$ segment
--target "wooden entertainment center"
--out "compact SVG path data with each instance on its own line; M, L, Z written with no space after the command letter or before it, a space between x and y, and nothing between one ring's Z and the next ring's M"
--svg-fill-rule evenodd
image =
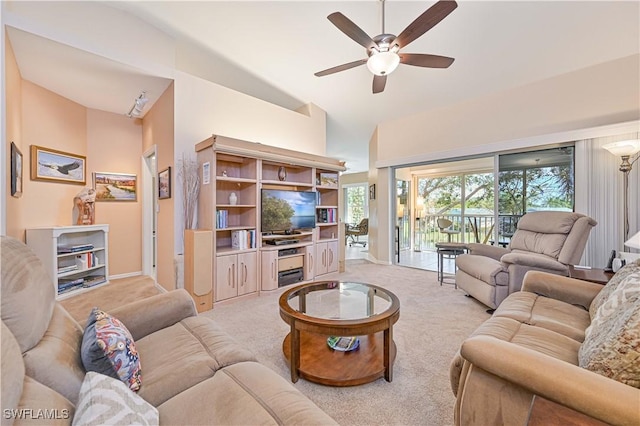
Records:
M339 241L344 240L344 230L338 218L341 203L339 191L339 173L345 170L344 163L330 158L215 135L196 145L201 184L198 206L198 220L200 228L212 230L213 245L212 264L213 269L211 295L213 303L264 291L273 291L285 285L308 282L344 268L344 252L339 250ZM316 200L315 206L316 222L315 228L295 229L282 233L263 233L261 227L261 193L262 189L313 192Z

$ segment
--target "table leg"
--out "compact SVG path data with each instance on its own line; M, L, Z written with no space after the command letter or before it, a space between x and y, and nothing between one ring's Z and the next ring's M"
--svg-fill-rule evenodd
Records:
M290 365L291 379L293 383L297 382L299 378L300 356L300 332L295 326L295 321L291 326L291 337L290 341L291 345L290 354L291 358L290 361Z
M391 354L391 349L393 342L393 338L392 325L390 325L388 329L384 330L383 335L384 344L384 348L383 361L385 369L385 380L391 383L393 376L393 367L390 354Z

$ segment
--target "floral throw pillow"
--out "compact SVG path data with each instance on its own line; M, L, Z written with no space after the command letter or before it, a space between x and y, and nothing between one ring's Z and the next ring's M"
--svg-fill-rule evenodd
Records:
M93 308L90 315L85 328L81 349L82 362L86 370L96 372L122 381L133 391L139 390L141 383L141 367L139 357L133 338L123 323L114 317L97 308Z

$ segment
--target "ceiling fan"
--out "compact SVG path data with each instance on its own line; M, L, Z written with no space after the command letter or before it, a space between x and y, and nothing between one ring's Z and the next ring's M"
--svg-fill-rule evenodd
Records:
M424 12L402 31L399 36L385 33L384 24L384 12L385 0L381 0L382 6L382 33L372 38L368 36L365 32L340 12L334 12L327 17L337 28L353 40L365 47L369 59L363 59L333 67L313 74L319 77L350 69L366 63L368 68L374 75L372 90L374 94L384 91L388 74L394 71L400 63L421 67L436 68L448 68L453 62L455 58L426 54L400 53L400 50L421 36L437 24L457 8L457 2L448 0L440 0Z

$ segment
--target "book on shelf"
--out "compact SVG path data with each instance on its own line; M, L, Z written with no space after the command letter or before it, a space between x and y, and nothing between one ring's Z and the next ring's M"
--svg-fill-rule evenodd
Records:
M59 266L57 272L58 270L58 274L74 271L79 269L77 264L71 264L73 265L63 266Z
M256 248L256 230L238 230L236 231L232 231L231 236L231 243L232 249L241 250L253 248Z
M64 290L70 287L77 287L82 285L84 281L84 278L80 277L81 278L70 279L66 279L62 278L58 280L58 291Z
M217 210L216 213L216 228L219 229L223 229L228 227L228 211L226 210Z
M74 285L63 288L58 287L58 292L57 290L58 295L64 294L84 287L82 283L79 284L74 284Z
M84 287L92 287L92 286L100 284L106 281L106 279L104 275L89 275L91 276L84 277L84 279L82 285Z
M79 244L75 245L69 244L62 244L57 246L57 253L60 254L64 254L77 252L82 251L95 249L93 244Z

